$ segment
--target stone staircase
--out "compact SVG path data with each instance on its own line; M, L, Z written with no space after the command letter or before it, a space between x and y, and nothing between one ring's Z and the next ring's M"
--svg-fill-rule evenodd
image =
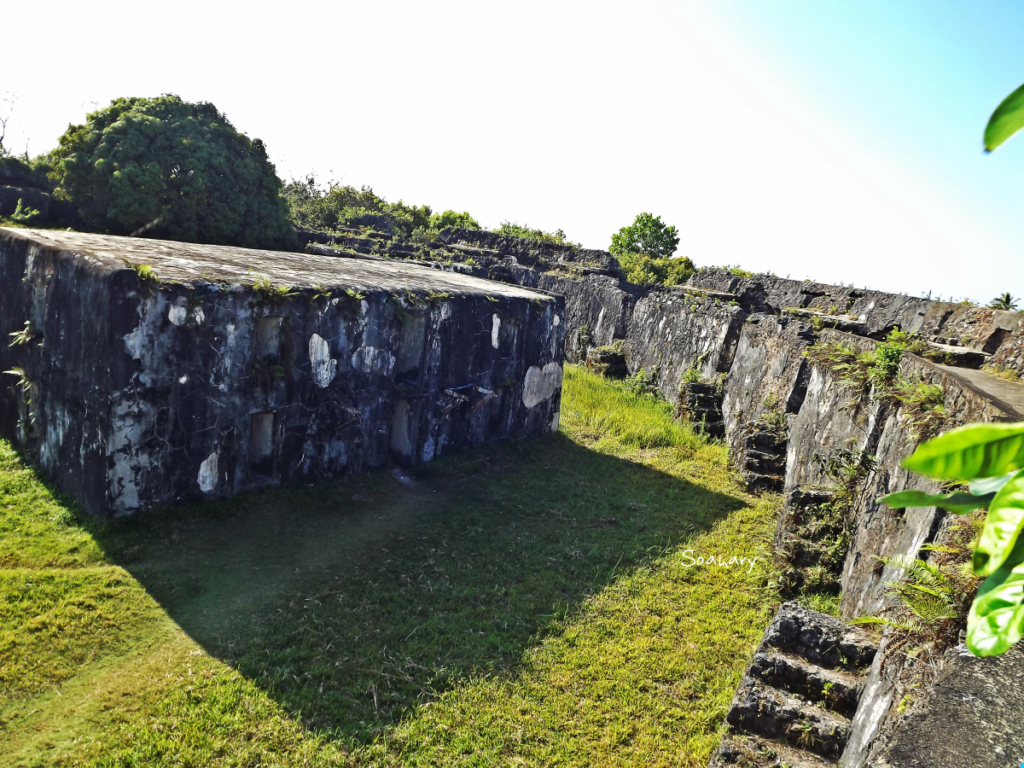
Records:
M748 489L755 492L762 491L782 491L785 481L787 454L787 440L785 435L774 429L766 422L760 419L747 426L735 460L742 478Z
M835 595L840 593L842 570L847 552L847 542L843 531L842 516L832 509L833 491L821 488L797 487L789 492L777 525L774 547L781 570L781 587L784 596L797 595L805 589Z
M726 717L727 732L718 751L709 764L711 768L738 766L745 768L821 768L835 766L846 745L851 720L856 710L862 688L861 679L870 666L877 650L875 642L867 632L847 625L839 619L807 609L792 601L782 605L765 634L742 680Z
M722 393L721 386L702 382L682 382L679 389L675 417L690 423L701 432L715 438L724 438L726 433L722 407Z

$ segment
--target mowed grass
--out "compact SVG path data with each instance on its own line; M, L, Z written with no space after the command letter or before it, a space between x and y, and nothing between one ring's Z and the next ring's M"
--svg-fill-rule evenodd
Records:
M383 471L345 481L299 486L100 525L56 499L4 443L0 450L0 764L138 766L705 765L735 687L776 605L768 550L780 499L745 495L728 470L725 450L671 421L669 405L637 396L582 370L567 367L560 433L548 439L488 447L408 471L412 484ZM758 558L754 567L685 566L708 556Z

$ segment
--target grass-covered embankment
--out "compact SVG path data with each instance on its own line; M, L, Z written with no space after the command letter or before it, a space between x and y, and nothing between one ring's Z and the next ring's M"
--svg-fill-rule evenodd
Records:
M593 375L567 369L560 434L550 439L481 449L417 469L412 488L383 472L314 487L296 487L102 525L81 518L54 497L4 443L0 452L0 763L16 765L204 766L309 765L704 765L736 683L773 609L775 597L764 585L778 498L744 495L727 469L725 450L671 421L669 405L637 397ZM700 555L758 557L756 567L684 567Z

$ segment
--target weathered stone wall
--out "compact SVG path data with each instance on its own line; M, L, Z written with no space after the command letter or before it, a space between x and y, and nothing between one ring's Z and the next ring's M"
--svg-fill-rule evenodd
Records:
M738 306L729 306L715 300L672 289L658 289L650 291L636 301L625 335L625 349L631 370L657 371L657 384L664 397L671 402L676 401L684 371L695 365L703 379L710 380L730 370L743 323L742 312Z
M758 419L773 402L785 414L793 414L799 411L803 402L807 385L807 362L802 353L813 341L813 330L809 325L797 319L752 313L743 324L736 350L724 389L723 410L727 432L727 439L734 451L738 448L745 427Z
M694 287L735 293L743 305L752 311L779 314L791 309L808 310L821 315L826 325L862 325L864 335L880 340L894 328L916 333L930 342L975 350L993 356L988 362L1024 373L1024 331L1021 326L1021 313L1000 311L987 308L843 286L836 286L807 281L797 281L764 274L742 279L723 269L707 269L695 274L689 282Z
M557 428L566 324L563 299L417 266L63 233L0 229L0 331L12 333L31 321L32 341L0 351L2 369L23 368L32 388L31 420L23 418L25 396L6 381L0 403L0 430L32 453L55 483L95 513L125 513L163 503L220 496L306 476L335 476L394 461L418 463L464 447L512 437L546 434ZM151 267L160 280L141 280L121 259ZM264 289L255 288L249 264L271 277Z

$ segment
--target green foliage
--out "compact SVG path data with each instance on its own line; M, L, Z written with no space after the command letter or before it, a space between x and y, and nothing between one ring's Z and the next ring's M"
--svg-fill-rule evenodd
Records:
M41 215L39 210L26 207L23 207L23 202L20 197L17 202L15 210L11 215L11 219L16 222L24 224L30 224Z
M493 231L498 234L561 245L575 246L577 245L568 240L564 232L560 228L553 233L506 221Z
M984 138L985 151L990 152L1000 146L1024 126L1024 84L1003 100L991 116L985 129Z
M891 381L897 376L903 356L903 347L897 344L883 342L876 348L873 359L868 372L870 380L876 384L884 384Z
M899 376L884 392L884 396L900 404L900 411L907 419L917 438L921 440L934 436L944 423L946 418L945 403L945 394L941 387L913 378Z
M627 254L638 254L657 260L672 256L678 247L679 239L675 226L666 226L659 217L649 213L639 213L631 225L624 227L613 235L609 253L620 258Z
M1024 424L974 424L950 431L920 446L904 463L904 467L923 474L949 480L970 480L969 492L990 507L980 537L974 548L972 565L975 575L989 577L980 589L968 617L968 646L978 656L999 655L1021 639L1024 629L1024 548L1020 534L1024 526L1024 461ZM910 498L904 493L883 497L880 501L890 505L930 505L931 497ZM960 512L968 505L962 502L954 505L940 504L954 512Z
M782 436L786 435L788 431L788 423L786 419L781 398L775 393L769 392L762 400L762 410L759 416L759 421L763 423L770 431Z
M933 478L969 480L1003 476L1012 470L1024 468L1024 428L1021 424L986 423L970 425L954 429L918 447L914 454L904 461L904 466L910 470Z
M965 520L949 527L941 545L927 545L922 549L930 553L927 560L913 557L876 558L881 565L899 569L902 575L886 584L886 606L874 616L855 618L856 623L885 625L893 628L882 660L883 666L892 655L902 652L915 655L915 663L896 672L894 682L905 689L925 687L940 666L931 662L940 658L945 651L959 643L961 633L969 621L970 608L981 581L970 570L971 543L981 524L981 513L975 513Z
M725 270L738 277L743 278L753 278L754 273L741 268L737 265L724 267Z
M1019 301L1008 292L999 295L988 304L988 307L999 310L1010 311L1015 311L1017 308L1017 302Z
M480 230L482 226L467 212L458 212L451 210L447 210L442 213L436 213L431 216L429 222L430 229L437 231L446 228L456 228L476 230Z
M803 353L816 364L830 369L838 375L840 381L852 394L851 406L857 407L870 396L900 405L902 414L908 419L918 439L927 439L936 433L946 420L944 391L939 386L927 383L915 377L901 376L899 371L905 351L921 352L920 347L928 345L913 334L907 334L896 329L873 350L858 352L851 347L837 342L818 343Z
M274 302L279 301L294 295L292 288L286 285L275 286L267 275L258 275L251 286L261 302Z
M630 253L624 253L617 257L626 279L631 283L639 285L654 283L669 286L679 286L685 284L695 271L694 263L687 257L670 257L656 258L642 254Z
M19 367L14 367L14 368L1 372L5 374L14 376L18 379L16 385L22 392L26 393L30 391L33 383L24 370Z
M641 368L633 374L628 376L623 380L622 385L626 391L638 396L651 397L656 399L660 398L660 392L657 386L657 382L659 371L657 365L649 371Z
M287 217L287 207L281 195L281 183L261 141L239 133L211 103L188 103L171 94L154 98L122 98L87 116L86 124L68 127L52 155L56 197L72 201L87 224L96 230L116 234L137 234L185 241L295 250L297 243Z
M987 364L982 366L982 370L995 377L1014 382L1020 382L1021 378L1020 373L1014 369L992 364Z
M26 345L32 341L37 335L32 326L31 321L26 321L22 330L13 332L9 334L12 338L12 341L9 345L10 347Z
M371 187L365 185L359 189L333 181L328 182L326 186L320 184L313 174L302 181L294 180L284 187L284 195L288 203L289 217L298 227L331 232L343 229L368 227L378 231L386 231L402 239L429 242L436 234L435 220L453 212L449 211L444 214L434 214L428 205L414 206L406 204L401 200L391 203L375 193ZM454 213L454 217L466 217L463 222L476 221L467 213Z
M887 584L886 594L897 598L899 603L893 608L887 609L891 616L858 617L856 623L889 625L913 634L934 632L947 622L960 623L967 617L971 598L965 599L966 591L954 580L954 576L935 564L921 559L895 556L877 559L884 565L900 569L905 573L901 579Z
M892 508L921 507L937 506L957 514L964 514L980 508L987 507L996 494L992 493L977 496L962 492L954 492L939 494L930 494L916 490L907 490L890 494L885 497L885 503Z

